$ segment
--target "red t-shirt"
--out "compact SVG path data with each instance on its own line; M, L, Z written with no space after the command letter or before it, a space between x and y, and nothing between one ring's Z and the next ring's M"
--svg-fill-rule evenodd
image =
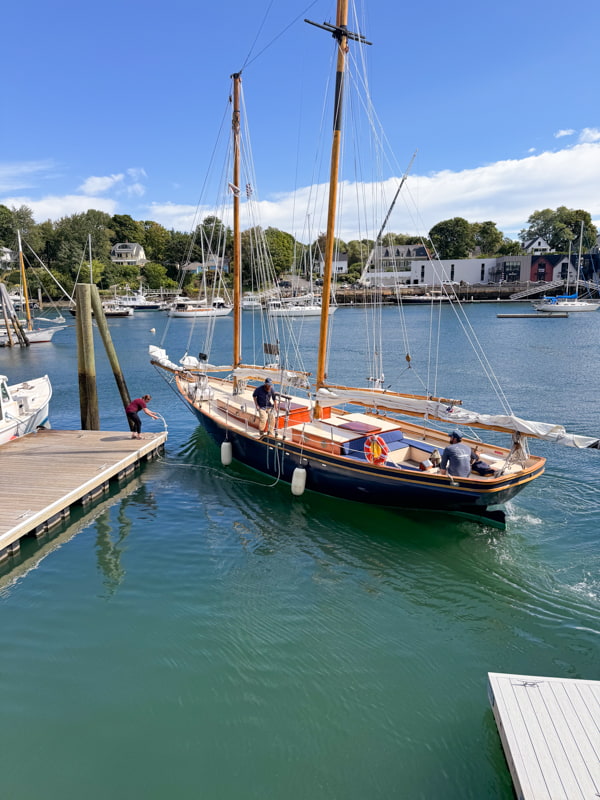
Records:
M141 397L132 401L126 408L126 413L134 413L139 411L147 407L146 403Z

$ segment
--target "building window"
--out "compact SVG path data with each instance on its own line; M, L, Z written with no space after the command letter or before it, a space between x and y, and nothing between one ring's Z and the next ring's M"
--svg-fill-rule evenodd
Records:
M480 281L483 282L485 277L485 264L482 264L481 267L480 277Z

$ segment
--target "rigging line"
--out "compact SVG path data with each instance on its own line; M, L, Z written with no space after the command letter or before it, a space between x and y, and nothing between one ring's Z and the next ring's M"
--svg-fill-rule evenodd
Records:
M457 302L451 302L453 312L484 372L500 403L512 415L512 409L498 378L495 374L493 368L475 331L468 319L466 312L461 303ZM422 219L410 190L407 190L408 196L412 202L418 219L416 223L414 215L407 205L407 209L417 229L422 230ZM438 268L431 257L430 262L434 270L434 274L441 281L443 277L439 272ZM431 242L434 260L441 261L435 248ZM445 295L449 297L448 291Z
M228 473L225 473L217 467L213 467L200 465L186 464L176 460L172 460L158 454L155 461L164 464L168 466L197 471L205 471L214 473L220 478L228 481L262 487L263 488L274 488L281 480L279 476L271 483L267 484L254 481L248 479L238 478Z
M274 0L272 0L259 27L257 34L240 71L241 72L248 66L254 62L284 34L291 27L310 10L319 0L314 0L270 41L251 59L250 58L253 49L266 20L266 18L273 4Z

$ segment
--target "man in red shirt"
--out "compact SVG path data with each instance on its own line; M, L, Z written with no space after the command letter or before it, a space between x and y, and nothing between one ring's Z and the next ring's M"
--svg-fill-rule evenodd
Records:
M143 411L153 419L158 419L158 415L148 409L147 404L151 399L151 395L145 395L141 398L138 398L132 401L125 409L130 428L132 432L132 439L141 439L141 420L139 416L139 411Z

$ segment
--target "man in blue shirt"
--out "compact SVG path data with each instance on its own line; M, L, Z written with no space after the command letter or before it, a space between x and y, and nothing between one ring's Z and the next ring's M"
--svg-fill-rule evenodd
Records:
M274 407L274 395L271 378L266 378L263 384L259 386L254 390L253 395L254 403L259 415L259 429L261 437L265 435L268 426L269 433L273 433L275 421L272 411Z
M471 468L471 448L467 445L462 443L462 432L455 430L450 433L450 443L444 450L442 454L440 468L440 473L450 475L454 477L466 477L470 474Z

